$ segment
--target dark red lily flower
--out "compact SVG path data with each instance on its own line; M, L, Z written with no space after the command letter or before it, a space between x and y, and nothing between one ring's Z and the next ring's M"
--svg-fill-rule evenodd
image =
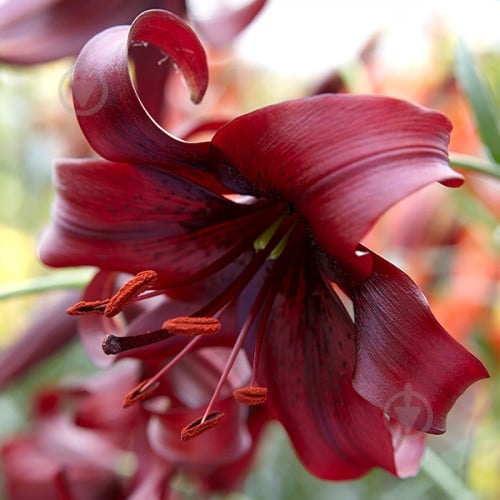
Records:
M437 181L454 188L462 183L462 177L448 167L447 147L451 125L443 115L396 99L378 96L322 95L268 106L239 117L222 126L209 142L193 143L181 141L161 129L144 110L133 88L127 66L127 48L138 41L157 45L173 57L187 79L195 102L200 100L207 84L203 53L178 19L157 10L141 14L129 27L105 31L86 45L76 63L73 88L77 114L84 95L97 100L99 87L106 86L110 94L90 113L78 113L79 123L90 144L105 160L60 160L55 175L57 194L52 223L39 245L42 261L52 266L91 265L138 275L118 291L89 296L71 311L76 314L99 313L108 321L132 302L169 291L201 288L206 304L183 302L186 313L171 315L200 322L190 333L200 335L181 344L178 328L158 307L147 316L149 320L127 330L127 337L107 337L104 344L108 354L135 348L160 357L174 345L177 350L203 345L204 322L217 317L223 325L224 342L231 341L234 349L205 413L187 429L203 431L238 352L244 348L253 362L252 381L235 394L243 402L266 402L271 414L284 425L301 460L313 474L326 479L356 478L377 465L401 477L415 473L423 450L423 432L444 433L446 415L463 390L488 374L481 363L439 326L418 286L403 272L359 243L384 211L420 188ZM132 392L132 399L155 395L147 379ZM237 325L233 332L223 324L229 309ZM181 29L184 37L173 40L169 34Z
M178 438L179 431L188 422L210 388L207 382L217 372L214 368L225 356L225 352L200 350L183 359L162 382L162 386L146 404L125 410L120 406L123 392L136 383L146 366L135 361L122 361L112 368L83 380L62 383L59 387L41 392L36 401L34 426L29 432L13 438L2 446L2 455L8 491L12 499L44 498L85 499L161 499L172 498L171 481L179 471L189 476L201 494L234 490L246 475L258 441L258 434L267 420L257 413L251 415L231 397L220 402L234 430L228 435L227 428L220 427L185 446ZM239 374L245 379L249 373L248 361L239 359ZM251 424L252 434L246 428Z

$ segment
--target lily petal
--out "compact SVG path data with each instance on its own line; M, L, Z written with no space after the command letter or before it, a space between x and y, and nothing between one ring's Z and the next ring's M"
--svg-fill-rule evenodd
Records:
M452 187L461 184L463 178L448 165L447 147L451 125L443 115L400 100L381 96L337 95L329 94L300 99L266 107L236 118L218 131L212 141L212 153L215 170L222 181L236 192L255 193L284 199L305 217L317 241L330 254L350 261L360 240L384 212L395 203L428 184L438 180Z
M303 464L315 475L320 478L333 480L356 478L364 474L377 465L395 474L396 468L390 433L382 412L360 397L353 389L351 379L355 363L354 326L352 321L331 288L324 283L317 270L311 266L306 266L302 273L290 273L285 277L267 323L258 364L258 382L268 388L267 401L272 415L283 424ZM308 261L303 253L299 258L295 249L296 260Z
M201 186L161 170L95 160L66 160L56 166L55 184L59 196L55 204L52 224L42 237L39 246L39 255L43 262L52 266L94 265L106 270L118 270L134 274L147 268L156 270L164 285L180 286L189 281L207 276L232 260L271 223L276 214L276 210L263 210L261 206L237 204ZM258 217L259 224L252 223Z
M172 59L182 72L191 91L192 100L196 103L201 100L208 84L208 69L204 49L194 31L178 17L166 11L150 10L139 15L130 26L119 26L107 29L91 39L82 50L76 61L73 76L72 87L75 110L81 128L91 146L102 156L110 160L142 163L183 164L190 167L202 165L207 148L207 143L186 143L169 134L158 125L147 112L134 87L128 64L129 47L135 44L152 44ZM152 79L164 77L163 72L150 71L149 75Z
M372 254L374 264L370 277L352 292L357 331L357 360L353 383L359 394L405 426L431 433L444 433L446 415L460 395L475 381L488 377L487 371L479 361L445 331L432 314L425 298L415 283L403 272L376 254Z
M33 315L33 319L30 324L15 342L0 353L0 388L4 388L8 384L14 381L40 362L56 352L75 338L77 334L77 324L75 318L64 314L65 309L76 302L80 294L80 291L71 291L57 297L51 302L45 296L43 309L36 309Z
M173 401L172 407L163 412L156 412L148 423L148 435L152 448L164 459L178 464L203 465L211 467L225 465L237 460L250 450L252 440L247 428L248 408L238 403L232 396L232 390L249 381L250 369L246 357L242 352L237 359L235 367L237 373L232 374L223 387L222 398L214 405L213 410L222 412L225 416L220 424L191 440L183 443L179 438L181 429L201 416L217 382L220 369L227 361L230 349L216 348L196 351L176 365L167 375Z
M0 7L0 61L17 64L33 64L46 62L70 55L76 55L86 41L93 35L109 26L130 23L137 14L148 7L144 0L109 0L105 2L98 0L72 1L57 0L10 0Z

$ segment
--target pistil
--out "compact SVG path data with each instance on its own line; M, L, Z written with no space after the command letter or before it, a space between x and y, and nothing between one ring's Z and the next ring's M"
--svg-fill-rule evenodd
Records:
M217 334L220 330L221 326L220 322L215 318L199 317L177 317L166 320L163 324L161 329L132 336L121 337L112 334L105 336L102 342L102 348L105 354L111 355L115 355L125 351L157 343L175 336L207 336Z

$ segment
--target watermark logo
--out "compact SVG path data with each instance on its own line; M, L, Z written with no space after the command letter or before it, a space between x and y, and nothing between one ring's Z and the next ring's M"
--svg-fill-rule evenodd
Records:
M109 94L109 89L107 83L96 74L91 73L86 75L80 76L78 82L78 93L74 96L75 102L75 107L73 104L71 87L73 80L73 69L69 69L61 77L58 90L59 98L63 106L73 112L73 111L79 116L88 116L97 112L104 106Z
M389 399L384 407L384 413L390 415L394 415L402 426L405 434L411 434L414 430L415 423L419 428L422 432L426 432L431 428L433 420L433 412L429 402L423 395L413 390L412 385L407 383L402 391L398 392ZM386 424L389 430L391 430L389 420Z

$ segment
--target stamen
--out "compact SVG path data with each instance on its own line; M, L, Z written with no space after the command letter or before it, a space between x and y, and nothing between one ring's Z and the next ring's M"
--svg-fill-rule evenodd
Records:
M240 403L250 405L256 405L264 403L266 400L267 392L267 388L263 387L255 386L247 386L233 391L233 397Z
M253 243L254 249L257 252L266 248L269 242L281 224L285 217L285 214L283 214L278 218L262 233L261 233Z
M223 417L224 413L216 411L195 420L181 430L181 440L186 441L196 437L207 430L219 424Z
M115 355L128 350L146 346L171 338L174 335L164 329L158 330L132 336L125 337L121 337L110 334L105 336L102 342L102 348L105 354L110 355Z
M88 301L81 301L67 308L66 312L68 315L77 316L97 313L101 315L107 306L109 299L100 299L102 300Z
M149 397L159 385L158 380L171 368L196 346L196 345L202 337L198 336L191 339L182 350L178 353L160 370L152 377L143 381L124 397L122 405L125 409L136 401L145 399Z
M162 325L162 328L166 330L173 335L190 336L205 335L203 336L213 335L219 332L221 328L221 324L219 320L215 318L205 317L176 317L165 321Z
M202 418L203 422L211 413L212 407L217 399L224 385L242 347L245 339L252 326L253 321L256 319L260 309L264 303L269 292L264 288L258 294L253 304L248 316L239 333L219 379L218 383L206 408L205 414ZM292 230L295 226L295 220L290 219L287 224L274 231L264 249L257 253L253 263L258 262L263 263L278 243L282 240L283 236L287 236ZM246 276L247 272L251 269L250 265L239 277L251 278L251 276ZM227 293L231 289L230 285L223 293Z
M146 379L140 383L131 391L126 395L122 402L122 407L127 408L131 406L135 402L149 398L154 391L160 386L159 382L155 381L152 382L152 379Z
M137 275L125 283L109 300L109 302L104 311L104 315L108 317L115 316L134 300L139 294L148 289L157 278L157 273L151 270L147 270L138 273Z

